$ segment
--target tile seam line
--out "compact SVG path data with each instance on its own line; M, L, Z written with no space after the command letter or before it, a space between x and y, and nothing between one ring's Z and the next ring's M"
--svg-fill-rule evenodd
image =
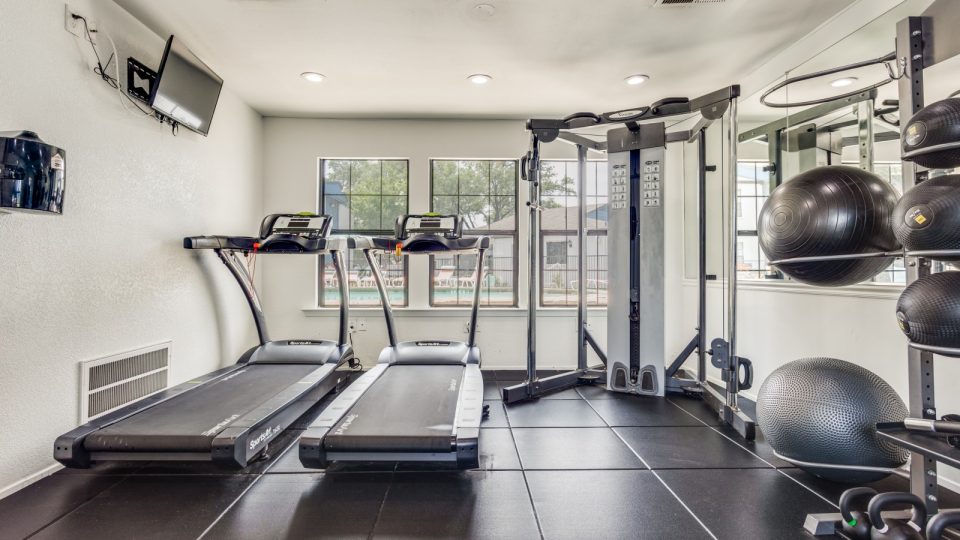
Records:
M661 484L667 490L707 533L714 540L718 540L717 536L709 529L706 525L686 504L662 478L656 471L652 469L649 465L623 438L613 427L607 425L607 428L630 450ZM599 413L587 399L584 399L593 411L606 423L606 422Z
M719 430L714 426L708 424L672 401L668 399L667 401L687 414L696 419L726 439L754 456L768 465L780 474L792 481L822 500L826 502L831 506L839 510L839 506L796 479L782 471L782 470L754 452L746 448L730 437Z

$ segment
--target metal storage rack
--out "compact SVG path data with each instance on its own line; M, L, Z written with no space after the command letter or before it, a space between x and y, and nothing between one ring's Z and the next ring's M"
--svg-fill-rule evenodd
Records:
M955 32L960 25L960 3L955 0L936 0L922 15L905 18L898 23L896 31L896 57L903 74L898 81L900 118L903 123L925 107L924 84L925 70L960 55L960 33ZM941 435L931 435L908 429L903 424L882 424L877 427L879 436L911 452L909 467L910 492L924 500L929 516L939 512L937 463L942 463L960 469L960 449L949 444ZM910 342L907 352L909 407L910 418L937 420L934 355L960 358L960 349L929 346ZM805 262L880 257L897 257L906 259L907 285L930 275L933 258L960 256L960 250L930 250L920 251L902 250L898 251L799 258L771 261L771 265ZM806 530L816 535L834 533L839 514L812 514L807 517ZM928 170L912 162L902 160L904 193L929 178ZM747 133L740 136L750 138L755 134Z

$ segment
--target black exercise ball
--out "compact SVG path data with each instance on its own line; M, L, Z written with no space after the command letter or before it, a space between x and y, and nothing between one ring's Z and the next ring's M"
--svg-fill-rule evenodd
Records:
M935 177L920 183L906 193L897 204L893 214L892 228L898 240L907 250L960 250L960 175L955 174ZM960 257L933 257L937 260L950 261L959 261Z
M871 371L849 362L830 358L808 358L791 362L774 371L764 382L759 391L757 402L757 420L763 435L774 450L782 456L803 462L814 463L895 468L904 464L909 457L907 451L880 438L874 425L879 422L902 422L908 413L907 407L891 386ZM810 467L800 467L810 473L832 481L855 483L867 483L884 478L888 474L881 472L866 472Z
M899 245L890 228L890 218L897 201L897 193L886 181L870 172L850 166L825 166L803 172L775 189L761 209L758 226L759 244L770 261L792 258L852 254L897 250ZM780 270L798 281L821 286L841 286L854 284L872 278L891 264L892 258L876 258L783 264L777 265Z
M960 98L949 98L935 103L923 108L910 119L902 133L901 140L904 160L913 161L924 167L940 169L960 166Z
M899 325L910 341L920 344L939 347L960 348L960 272L950 272L934 273L910 284L902 293L897 304L897 317Z

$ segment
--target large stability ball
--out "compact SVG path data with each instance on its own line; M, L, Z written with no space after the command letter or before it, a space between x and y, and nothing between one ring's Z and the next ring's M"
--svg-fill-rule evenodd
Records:
M775 189L762 208L759 217L758 231L760 246L770 261L792 258L853 254L897 250L899 245L890 228L890 218L897 201L897 194L890 184L872 173L851 166L825 166L803 172ZM892 258L884 257L820 262L806 262L777 265L780 270L798 281L821 286L841 286L853 284L872 278L891 264Z
M960 250L960 175L955 174L935 177L918 184L904 195L895 208L892 220L892 227L895 235L905 248L912 251L923 250ZM950 261L959 261L960 257L930 257L937 260Z
M899 467L907 461L909 452L879 438L874 426L879 422L902 422L908 414L905 404L890 385L869 370L845 361L829 358L809 358L791 362L774 371L764 382L759 391L757 403L758 424L767 441L780 455L803 462L880 467ZM811 474L837 482L866 483L878 480L888 475L881 472L865 472L809 467L801 467Z
M910 119L902 133L901 140L904 159L928 168L942 169L960 166L960 98L950 98L934 103L920 110Z
M925 345L952 348L960 348L960 272L950 272L934 273L910 284L902 293L897 304L897 318L901 329L910 341Z

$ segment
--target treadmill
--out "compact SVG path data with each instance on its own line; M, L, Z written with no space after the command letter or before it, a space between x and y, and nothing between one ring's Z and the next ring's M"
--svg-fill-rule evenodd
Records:
M345 363L355 363L352 347L347 344L348 294L343 259L346 238L328 238L331 222L329 216L309 214L278 214L267 216L262 223L259 237L198 236L184 238L184 248L194 250L213 250L232 273L245 294L254 319L260 343L244 353L235 365L221 369L152 395L95 419L59 437L54 446L54 458L67 467L88 468L92 462L147 460L182 461L210 461L228 467L243 467L259 457L275 437L346 379L347 371L337 369ZM342 295L338 341L316 340L269 340L260 301L247 266L241 260L240 254L286 254L331 255Z
M428 214L403 216L397 219L394 238L351 238L351 247L362 250L371 268L379 293L385 317L389 344L380 354L377 365L356 380L333 401L304 433L299 442L301 462L305 467L322 469L335 462L425 462L454 464L460 469L479 468L478 443L481 419L485 415L480 351L475 342L477 318L482 279L475 279L468 342L429 340L398 342L391 308L383 278L373 254L390 253L413 255L451 253L476 253L476 276L482 275L484 253L491 246L489 237L463 237L460 216Z

